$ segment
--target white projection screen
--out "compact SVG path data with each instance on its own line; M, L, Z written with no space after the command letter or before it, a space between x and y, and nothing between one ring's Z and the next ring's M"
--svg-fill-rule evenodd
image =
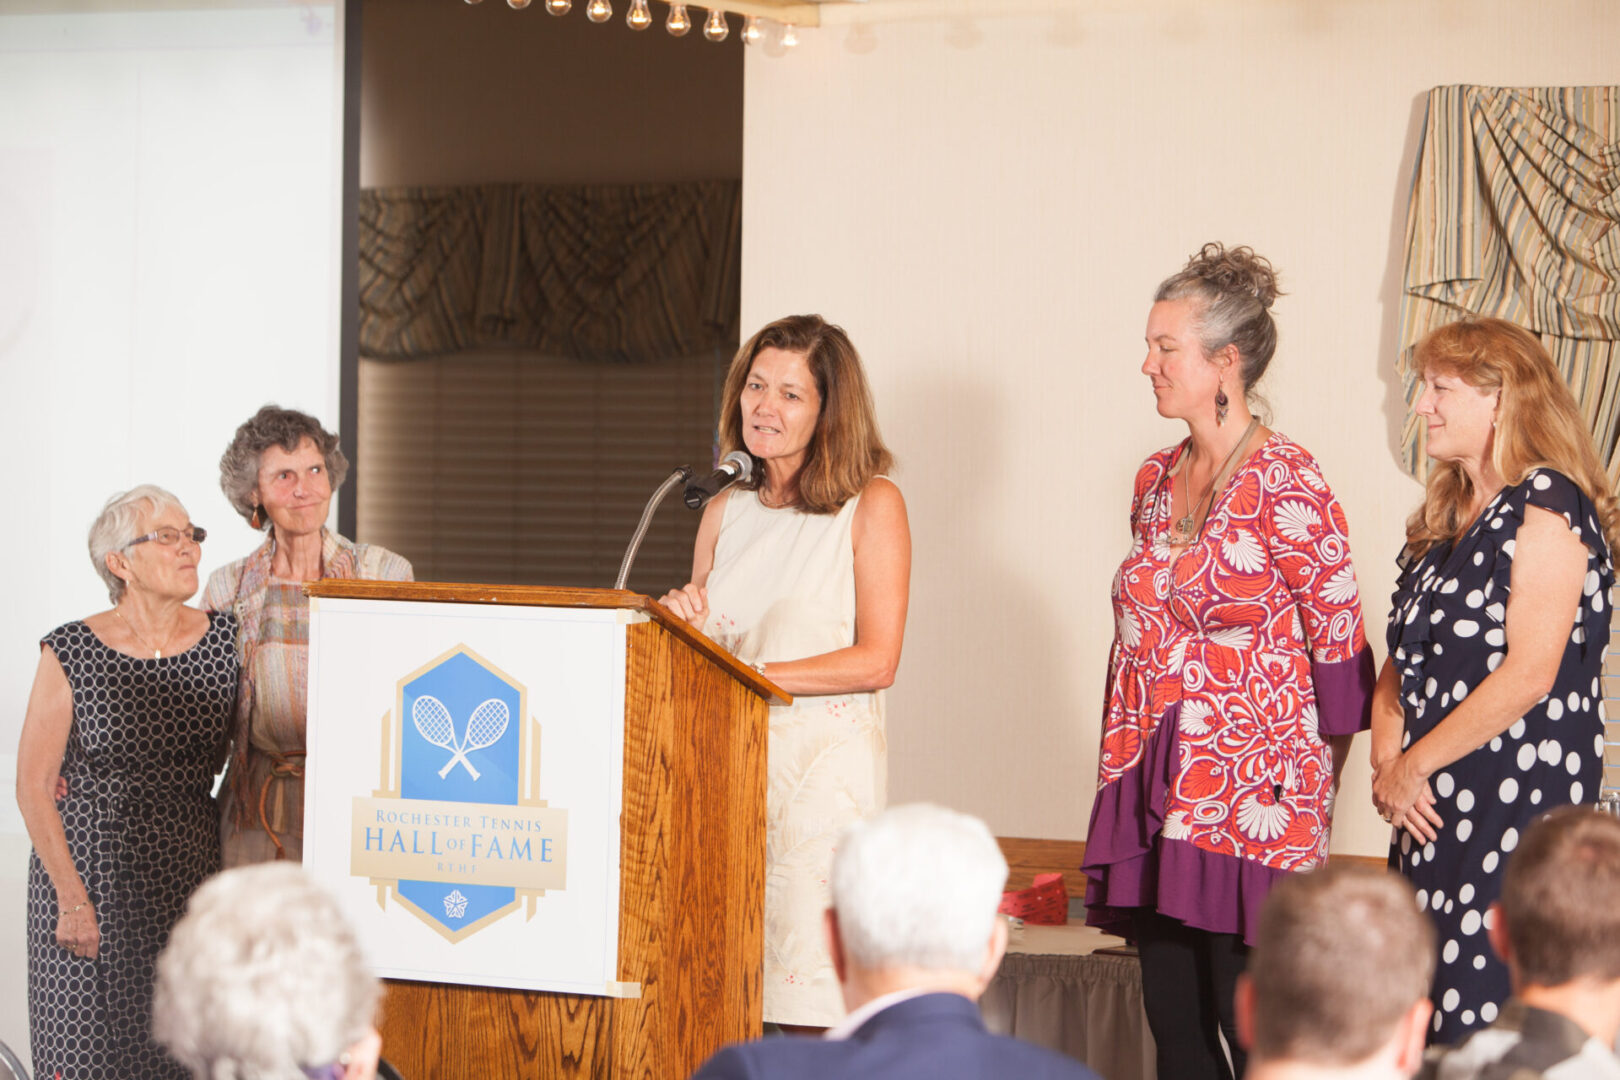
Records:
M6 480L0 546L6 594L0 608L0 926L0 1037L28 1061L24 912L29 842L13 797L17 742L42 635L56 625L107 608L107 596L87 557L87 528L109 494L148 481L172 490L208 530L202 574L253 549L256 536L232 513L218 487L218 459L236 426L265 401L303 408L338 428L344 139L344 3L325 0L159 2L0 0L0 450Z

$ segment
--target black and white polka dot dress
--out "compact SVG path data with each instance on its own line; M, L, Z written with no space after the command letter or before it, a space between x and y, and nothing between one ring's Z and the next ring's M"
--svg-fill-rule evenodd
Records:
M1434 728L1503 661L1506 652L1505 619L1517 531L1528 503L1561 514L1588 547L1588 566L1580 604L1552 691L1502 734L1430 777L1443 827L1435 843L1418 844L1403 829L1391 847L1390 862L1411 880L1438 927L1441 950L1432 996L1436 1007L1431 1042L1449 1044L1493 1020L1510 993L1507 970L1492 950L1485 928L1488 909L1499 896L1503 863L1536 815L1559 805L1595 801L1601 784L1603 720L1601 665L1610 635L1609 596L1614 577L1608 549L1591 500L1563 474L1540 468L1499 493L1467 533L1453 546L1437 545L1403 573L1394 595L1387 644L1399 672L1408 746Z
M213 614L203 639L184 653L159 659L134 658L106 647L82 621L66 624L46 636L71 685L74 717L61 768L69 793L58 805L73 861L94 906L101 938L97 960L76 957L55 942L59 908L54 888L35 853L30 858L28 901L28 965L30 1029L35 1076L49 1080L184 1079L187 1073L150 1040L153 964L192 891L220 867L217 808L211 794L214 766L227 734L237 688L236 620L232 614Z

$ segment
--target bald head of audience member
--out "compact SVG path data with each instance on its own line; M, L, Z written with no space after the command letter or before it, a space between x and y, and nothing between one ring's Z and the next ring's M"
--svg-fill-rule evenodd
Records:
M1414 890L1403 878L1385 871L1356 866L1333 866L1307 874L1288 876L1275 885L1264 904L1246 974L1240 978L1236 1002L1238 1032L1250 1050L1249 1080L1271 1077L1408 1077L1420 1064L1432 1006L1427 997L1435 966L1436 940L1432 922L1420 911Z
M1533 1006L1565 1015L1606 1046L1613 1046L1620 1023L1620 819L1594 812L1590 806L1568 806L1547 813L1528 828L1506 864L1501 895L1489 924L1491 942L1508 966L1515 996Z
M1007 863L988 828L979 819L930 804L900 806L849 827L842 835L833 861L827 925L832 959L850 1012L879 996L904 990L952 992L977 1000L998 968L1006 945L1006 923L996 915L1007 873Z

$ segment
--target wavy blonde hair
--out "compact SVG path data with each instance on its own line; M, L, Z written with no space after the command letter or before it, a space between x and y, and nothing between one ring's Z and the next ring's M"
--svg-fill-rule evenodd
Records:
M1507 485L1519 484L1531 470L1544 467L1560 472L1574 482L1595 504L1600 525L1612 552L1620 540L1620 509L1572 392L1539 340L1523 327L1498 318L1467 316L1430 332L1416 347L1413 364L1420 373L1438 372L1455 376L1476 390L1500 392L1491 463ZM1406 556L1415 560L1437 544L1456 541L1472 523L1468 512L1478 494L1464 469L1455 462L1436 462L1431 465L1424 501L1407 522Z
M833 514L877 477L893 469L894 459L880 435L872 396L858 353L844 330L815 314L784 317L765 326L742 345L732 362L723 387L719 430L721 455L745 450L740 398L755 358L768 347L804 355L822 401L817 423L800 470L792 504L806 513ZM763 475L763 463L756 457L752 477L745 486L756 489Z

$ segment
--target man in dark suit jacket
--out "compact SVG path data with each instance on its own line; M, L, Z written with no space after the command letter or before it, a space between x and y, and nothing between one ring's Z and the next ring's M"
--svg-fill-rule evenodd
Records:
M924 803L894 808L849 828L838 842L830 877L832 904L826 915L829 944L849 1015L822 1038L778 1037L723 1048L700 1069L692 1080L861 1080L880 1077L886 1080L1097 1080L1094 1073L1072 1059L1015 1039L988 1033L975 1003L999 966L1006 944L1006 922L995 915L1008 867L987 827L978 819Z

